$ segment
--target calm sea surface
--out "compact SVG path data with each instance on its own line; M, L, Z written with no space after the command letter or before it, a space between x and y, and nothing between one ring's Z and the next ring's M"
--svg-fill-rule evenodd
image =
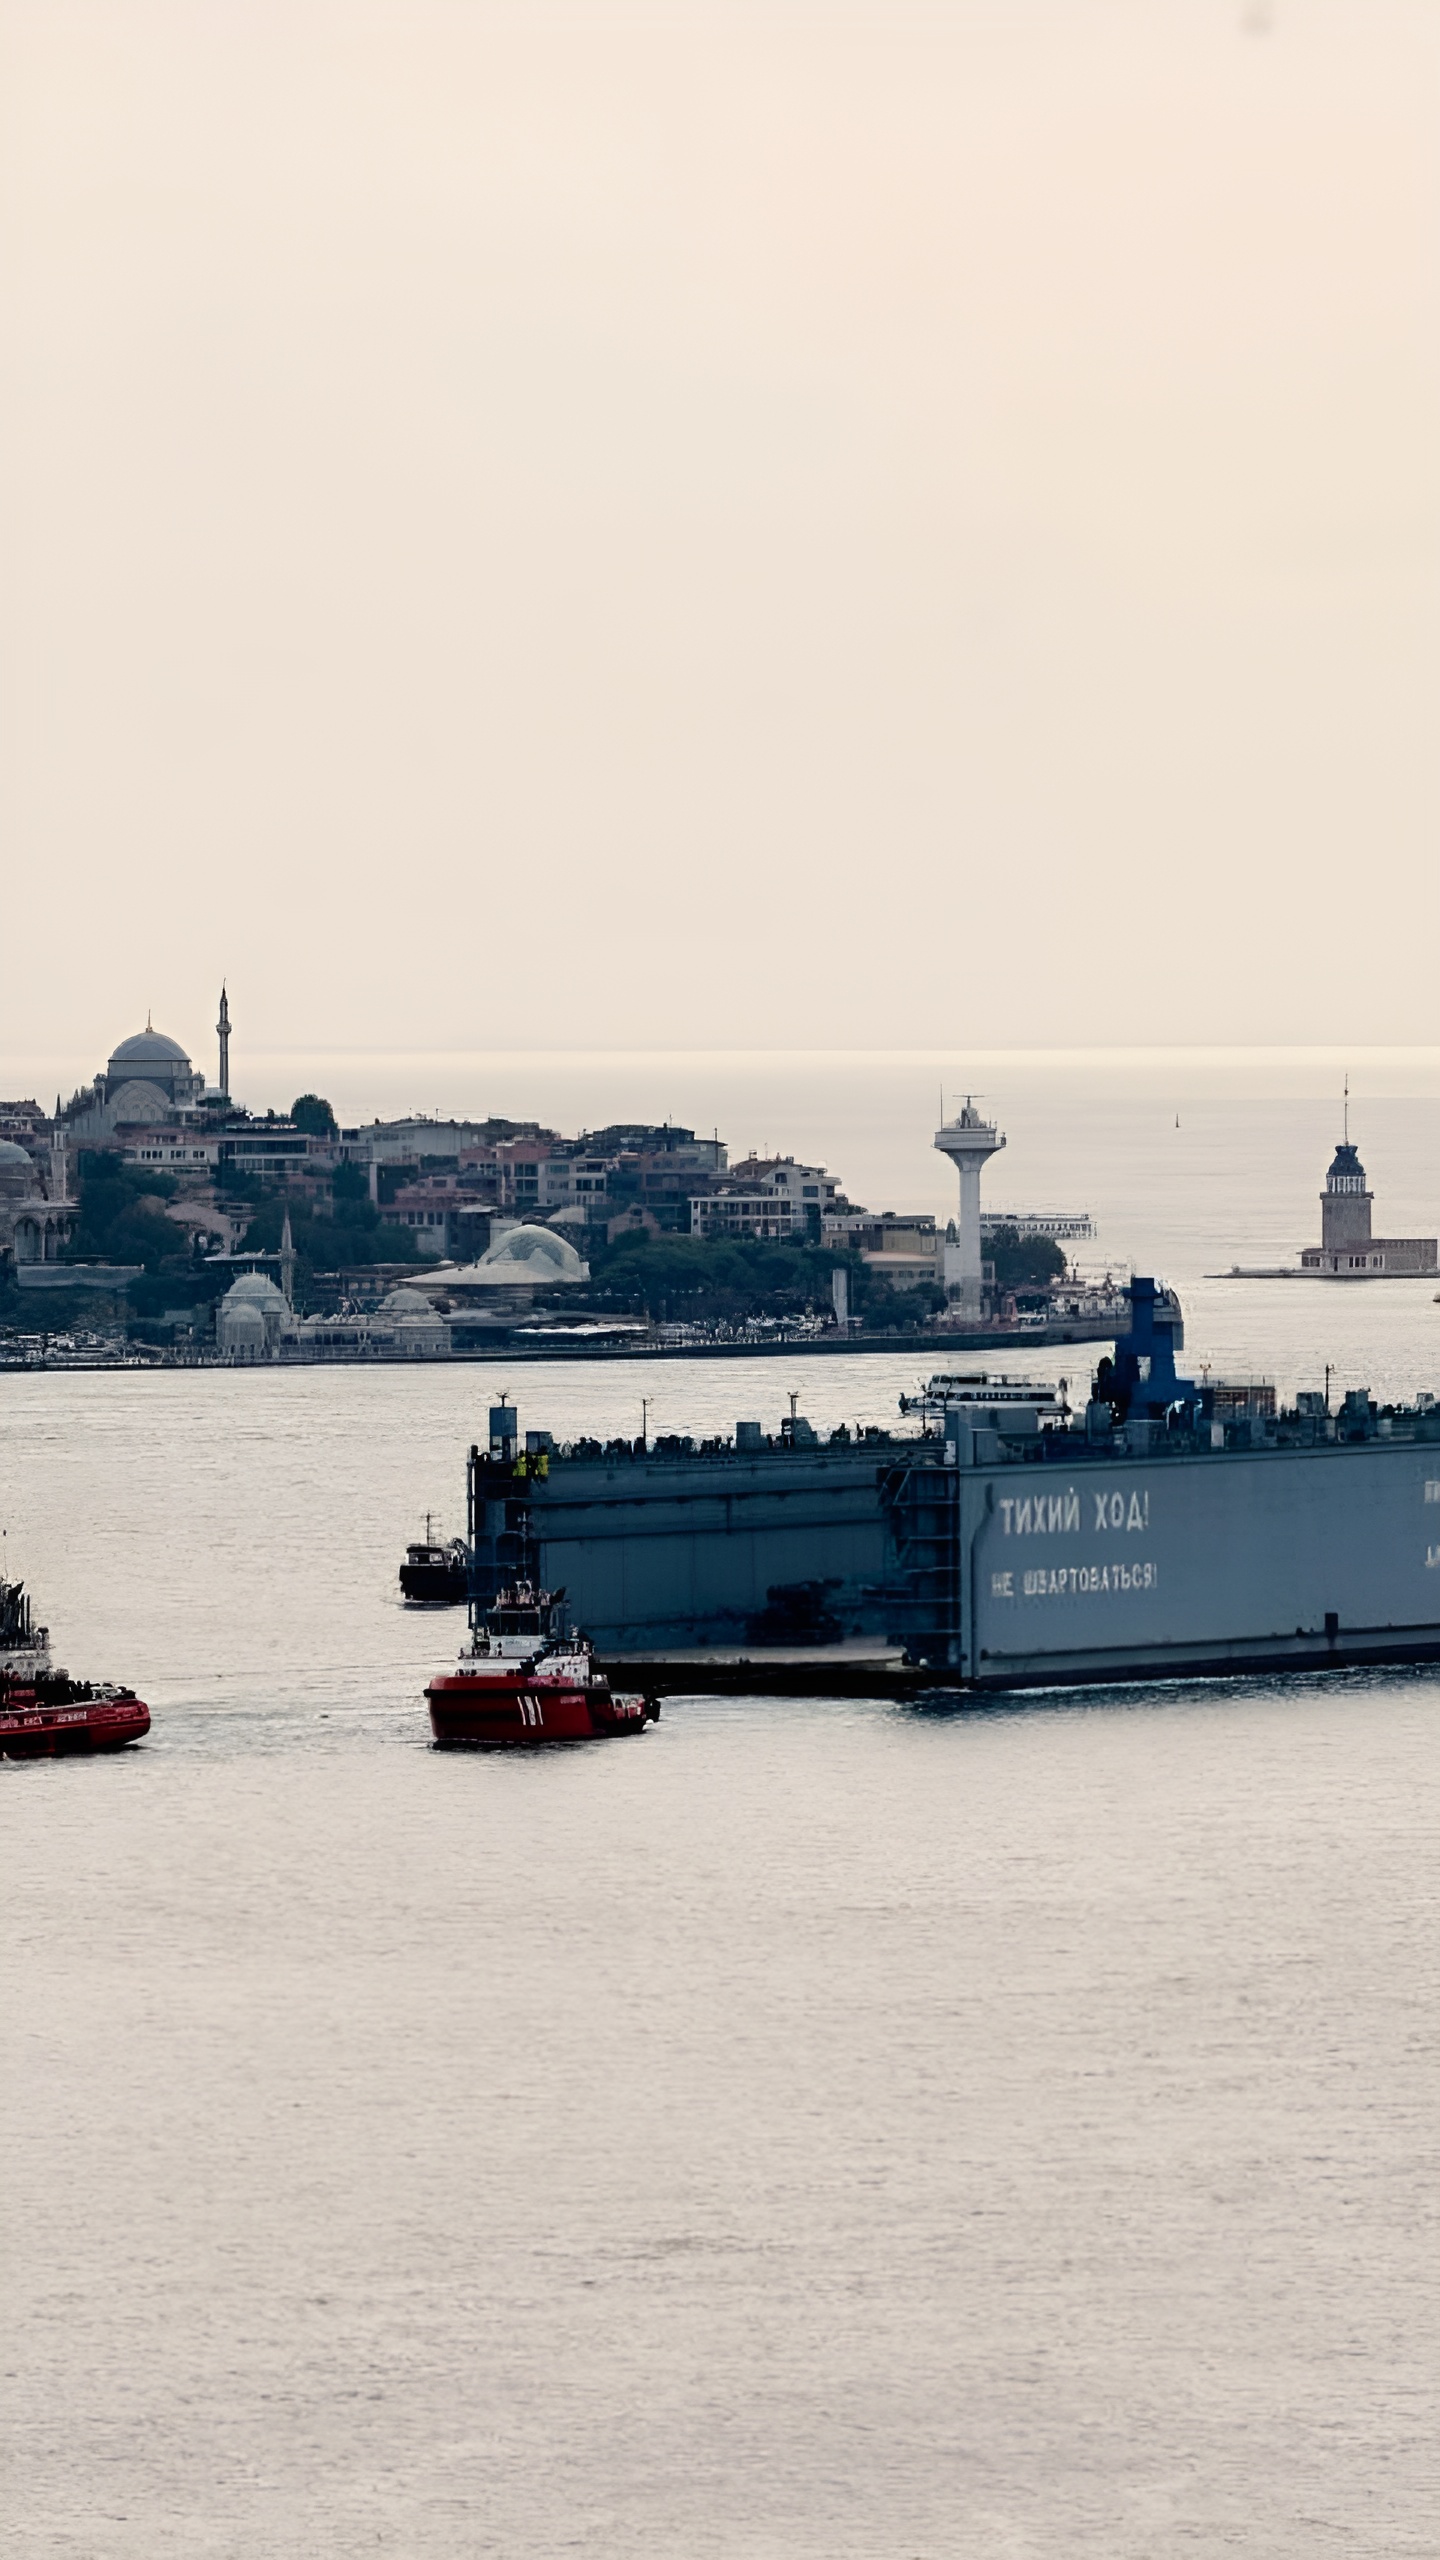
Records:
M518 1761L433 1754L420 1689L461 1622L398 1607L394 1568L427 1507L460 1526L463 1450L501 1384L555 1431L667 1429L776 1419L792 1386L815 1422L886 1420L924 1358L279 1375L0 1378L0 1521L71 1666L132 1678L157 1712L151 1743L113 1763L3 1768L6 2532L25 2556L723 2556L725 2560L1155 2560L1155 2555L1426 2555L1440 2550L1436 2326L1439 1683L1432 1673L1131 1691L942 1717L870 1705L675 1702L643 1739ZM1202 1274L1307 1241L1334 1115L1311 1099L1142 1101L1061 1093L1027 1155L1015 1132L998 1197L1088 1201L1108 1243L1181 1286L1193 1359L1304 1383L1440 1389L1440 1314L1429 1285L1342 1291L1206 1282ZM1387 1232L1435 1231L1440 1103L1376 1102L1363 1143Z

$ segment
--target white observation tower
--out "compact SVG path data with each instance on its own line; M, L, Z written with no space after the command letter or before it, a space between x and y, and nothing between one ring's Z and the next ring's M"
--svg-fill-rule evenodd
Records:
M987 1161L1006 1144L995 1124L985 1121L969 1095L955 1118L938 1129L933 1144L955 1164L959 1177L960 1195L957 1243L945 1248L944 1265L946 1293L957 1300L961 1311L978 1320L981 1312L982 1260L980 1197L980 1176Z

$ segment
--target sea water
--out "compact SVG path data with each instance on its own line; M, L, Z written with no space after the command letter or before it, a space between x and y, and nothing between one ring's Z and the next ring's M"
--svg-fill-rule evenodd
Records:
M3 1768L6 2531L23 2554L350 2560L348 2555L713 2555L724 2560L1147 2560L1164 2553L1431 2555L1440 2544L1434 2405L1438 1681L1432 1672L1152 1687L943 1714L868 1704L674 1701L643 1737L512 1760L430 1750L423 1680L459 1643L459 1616L403 1610L394 1574L427 1508L462 1526L463 1452L501 1385L555 1433L655 1430L776 1422L793 1388L815 1424L887 1420L932 1362L910 1357L0 1378L0 1523L71 1668L132 1679L156 1712L150 1743L115 1760ZM1299 1105L1214 1100L1200 1128L1118 1099L1099 1160L1054 1175L1183 1292L1195 1363L1394 1394L1440 1384L1440 1313L1427 1286L1207 1283L1203 1273L1308 1241L1282 1224ZM1426 1233L1436 1108L1396 1099L1366 1160L1411 1212L1379 1227ZM1302 1181L1312 1203L1333 1133L1318 1113Z

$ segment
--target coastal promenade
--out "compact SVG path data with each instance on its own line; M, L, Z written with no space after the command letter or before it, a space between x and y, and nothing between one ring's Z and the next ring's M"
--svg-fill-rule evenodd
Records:
M580 1340L557 1334L467 1346L421 1361L407 1354L373 1350L315 1360L282 1359L238 1364L217 1353L187 1346L140 1352L131 1345L113 1355L27 1348L23 1353L0 1345L0 1372L214 1369L228 1375L272 1376L286 1370L310 1372L322 1368L430 1369L461 1364L584 1362L743 1360L804 1354L829 1358L905 1354L943 1366L947 1359L1000 1350L1022 1353L1074 1344L1113 1341L1119 1329L1114 1320L1074 1319L1035 1327L999 1326L858 1335L788 1333L772 1337L678 1344L631 1336Z

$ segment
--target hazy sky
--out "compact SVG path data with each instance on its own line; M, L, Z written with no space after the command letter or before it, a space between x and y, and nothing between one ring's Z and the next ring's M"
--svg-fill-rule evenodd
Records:
M3 357L3 1056L98 1060L147 1010L203 1053L222 971L251 1041L277 1048L873 1047L1436 1038L1436 707L1440 657L1440 9L1427 0L1003 0L920 7L492 8L480 0L0 0L0 353Z

